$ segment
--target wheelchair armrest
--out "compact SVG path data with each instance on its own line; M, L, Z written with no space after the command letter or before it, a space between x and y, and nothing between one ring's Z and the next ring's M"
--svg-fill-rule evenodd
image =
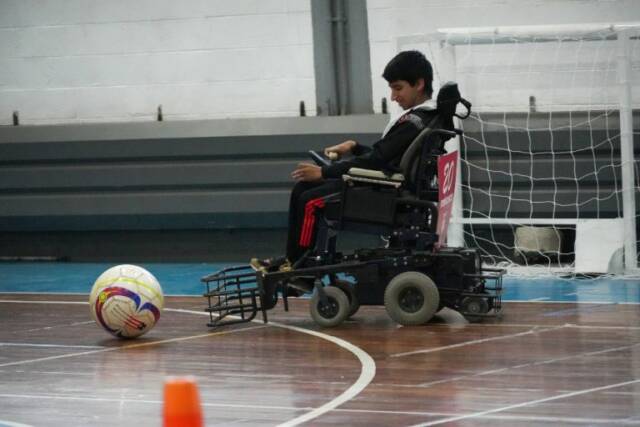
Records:
M404 176L398 173L388 176L381 171L375 170L356 168L350 168L347 173L342 176L344 182L363 182L391 186L398 188L402 186L404 182Z
M354 177L361 177L375 179L385 180L399 182L404 182L404 176L399 173L395 173L390 176L386 175L383 171L367 169L357 168L350 168L348 171L348 175Z

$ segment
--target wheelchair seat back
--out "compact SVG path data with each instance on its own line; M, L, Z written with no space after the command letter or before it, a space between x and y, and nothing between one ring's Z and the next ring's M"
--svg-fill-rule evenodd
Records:
M467 107L467 115L459 118L466 118L470 111L470 104L461 97L456 83L448 82L438 92L436 113L426 126L412 142L401 158L398 171L403 175L404 179L400 180L375 171L379 175L348 177L348 182L341 196L340 215L341 228L383 234L390 230L408 229L413 230L428 230L435 234L435 221L437 217L438 188L437 183L437 164L438 156L445 153L444 145L446 141L455 136L453 118L456 114L456 107L460 102Z
M470 104L461 97L457 83L448 81L440 90L437 97L437 114L412 142L401 158L400 165L400 172L404 175L407 189L422 200L438 201L437 182L437 156L446 153L444 146L445 142L453 137L451 133L454 129L453 117L456 116L456 108L459 103L463 103L468 109L467 115L459 118L466 118L470 112ZM440 130L448 131L447 133L437 132Z

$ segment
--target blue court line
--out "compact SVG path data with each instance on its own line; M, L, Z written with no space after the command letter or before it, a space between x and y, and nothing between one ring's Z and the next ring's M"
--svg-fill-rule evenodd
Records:
M640 304L640 279L628 280L607 278L589 279L557 279L548 277L537 279L520 279L506 276L503 282L504 288L503 301L576 302L610 304L621 303ZM111 263L20 262L19 262L13 263L0 263L0 292L57 293L67 293L88 294L96 278L104 271L115 264ZM202 277L229 265L238 265L243 263L229 263L225 264L213 263L140 263L140 265L154 274L161 284L166 295L202 295L205 286L199 281Z

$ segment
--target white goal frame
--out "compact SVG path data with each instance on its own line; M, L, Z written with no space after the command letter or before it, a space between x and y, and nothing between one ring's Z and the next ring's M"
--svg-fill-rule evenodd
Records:
M554 41L560 38L564 41L603 39L603 33L607 40L617 40L617 75L620 130L623 212L624 234L624 265L626 274L638 274L636 226L633 135L633 119L632 115L631 82L630 39L640 36L640 21L630 23L516 26L456 28L439 29L437 33L402 36L395 39L396 52L402 51L407 44L428 43L432 46L436 45L439 55L438 70L448 80L456 80L456 64L455 45L464 44L483 44L510 43L530 41ZM451 220L448 235L448 245L453 246L464 246L463 228L465 224L550 225L576 225L579 219L491 218L465 218L462 214L461 166L459 162L457 170L456 190ZM460 150L460 141L457 137L448 143L449 150Z

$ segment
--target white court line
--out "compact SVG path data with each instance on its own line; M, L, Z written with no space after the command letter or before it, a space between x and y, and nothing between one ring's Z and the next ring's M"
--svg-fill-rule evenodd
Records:
M539 421L565 424L569 423L588 424L597 423L611 425L638 425L637 421L626 419L603 419L525 415L496 415L488 414L477 418L504 421ZM161 400L125 398L108 398L80 396L70 396L50 394L44 395L14 394L0 393L0 398L19 399L43 399L118 403L163 405ZM454 417L458 414L447 412L412 411L377 410L365 409L338 409L333 410L337 412L351 414L409 415L413 416L448 417ZM267 405L259 405L224 403L215 403L203 402L202 406L206 407L261 410L284 411L312 410L312 407L302 407Z
M292 427L311 420L332 410L352 399L368 386L375 376L376 370L375 362L370 355L358 347L342 339L330 335L315 331L283 324L276 322L270 322L266 325L270 325L314 336L331 342L349 351L358 358L362 366L359 378L346 390L341 394L330 401L298 417L280 424L278 427ZM209 316L209 313L190 310L174 309L170 309L171 311L188 313ZM261 322L259 319L252 322Z
M14 373L25 373L34 374L53 375L76 376L83 376L92 377L96 375L93 372L89 373L78 372L62 371L42 371L30 370L16 369L14 370L0 370L0 372L5 373L11 372Z
M483 324L477 324L451 325L432 325L432 327L439 327L456 328L462 326L465 328L474 327L483 328L498 327L529 328L539 328L551 325L539 324L519 324L485 323ZM578 325L569 323L564 325L569 328L601 330L636 330L640 329L640 326L612 326L590 325Z
M514 369L518 369L554 363L568 360L576 358L588 357L592 356L621 351L628 350L634 347L640 346L640 343L633 343L635 344L587 352L566 356L527 363L491 370L481 372L474 374L461 376L424 383L416 385L416 387L422 387L426 388L435 385L452 382L489 375Z
M445 346L421 350L417 350L409 352L398 353L390 355L390 357L401 357L419 354L425 354L447 350L466 346L507 339L534 334L562 329L570 326L566 324L564 325L547 328L539 328L535 327L527 331L514 334L504 335L489 338L467 341L461 343Z
M279 427L292 427L313 419L336 408L346 402L352 399L368 386L375 376L376 370L376 364L372 357L367 353L358 347L346 341L336 337L318 332L297 327L274 323L275 326L312 335L332 342L354 354L358 358L362 367L359 379L340 395L321 406L307 413L279 425Z
M527 302L531 302L546 301L550 300L550 297L538 297L540 298L536 298L527 300Z
M446 418L425 423L416 424L411 427L423 427L436 425L454 422L472 418L482 417L487 415L542 403L586 394L601 391L633 384L640 383L640 379L635 379L633 380L589 389L585 389L549 397L515 404L480 412Z
M640 302L624 301L617 302L609 300L610 301L579 301L545 300L538 299L528 300L520 300L502 299L502 303L539 303L562 304L567 304L586 305L593 304L628 305L640 305ZM0 292L3 295L49 295L56 296L73 295L86 296L86 293L70 293L48 292ZM55 301L28 301L6 300L0 300L0 303L4 302L15 303L23 303L27 304L34 303L41 303L45 304L52 303L59 303ZM165 297L197 297L201 295L187 294L166 294ZM66 302L58 302L62 304L86 304L85 302L77 301L70 301ZM295 299L301 297L290 297ZM305 300L309 298L301 298Z
M0 427L33 427L30 425L19 423L9 421L1 420L0 420Z
M97 346L75 345L48 344L23 343L0 342L0 347L32 347L55 348L78 348L91 349L108 348L104 346Z
M59 295L57 296L77 295L88 296L88 292L63 292L65 293L57 292L40 292L20 291L0 291L0 294L13 295Z
M71 396L55 394L45 394L41 395L25 394L16 394L0 393L0 397L9 398L34 399L46 399L59 400L82 401L105 402L121 403L123 402L130 403L139 403L163 405L163 400L143 399L136 399L127 397L119 398L106 398L98 397L76 396ZM202 402L201 406L212 407L234 408L249 409L261 409L284 410L292 411L307 410L314 409L309 407L295 407L281 406L259 405L238 404L224 403L214 403Z
M43 361L47 361L67 358L93 354L115 351L126 349L145 347L160 344L190 340L211 336L222 335L256 329L262 328L265 326L257 326L240 329L235 329L230 331L214 332L184 337L179 337L170 339L146 342L128 345L109 347L82 352L70 353L61 355L32 359L30 359L0 364L0 368L8 366L12 366L35 363Z
M270 325L314 336L331 342L354 354L360 362L362 367L359 378L341 394L330 401L300 416L279 425L279 427L293 427L317 417L334 409L353 398L368 386L375 376L376 370L375 362L370 355L358 347L342 339L323 333L293 326L286 325L275 322L270 322L263 326L233 330L240 331L265 327ZM2 367L55 359L116 350L123 348L129 348L160 343L177 341L215 335L221 335L225 332L216 332L190 337L174 339L121 347L117 347L45 358L33 359L29 361L15 362L0 364L0 368ZM210 314L205 312L190 310L164 308L168 311L209 316ZM40 303L62 304L62 301L40 301ZM73 304L88 304L85 302L69 302ZM10 300L0 300L0 302L15 302ZM259 319L252 322L262 323Z
M68 324L61 324L43 327L35 328L24 330L14 330L10 332L14 334L19 334L28 332L32 332L44 330L48 330L56 328L65 327L70 327L82 325L96 323L93 321L85 321L81 322L75 322Z
M89 302L79 301L35 301L13 300L0 300L0 303L6 303L29 304L63 304L68 305L72 304L79 305L87 305L88 303Z

